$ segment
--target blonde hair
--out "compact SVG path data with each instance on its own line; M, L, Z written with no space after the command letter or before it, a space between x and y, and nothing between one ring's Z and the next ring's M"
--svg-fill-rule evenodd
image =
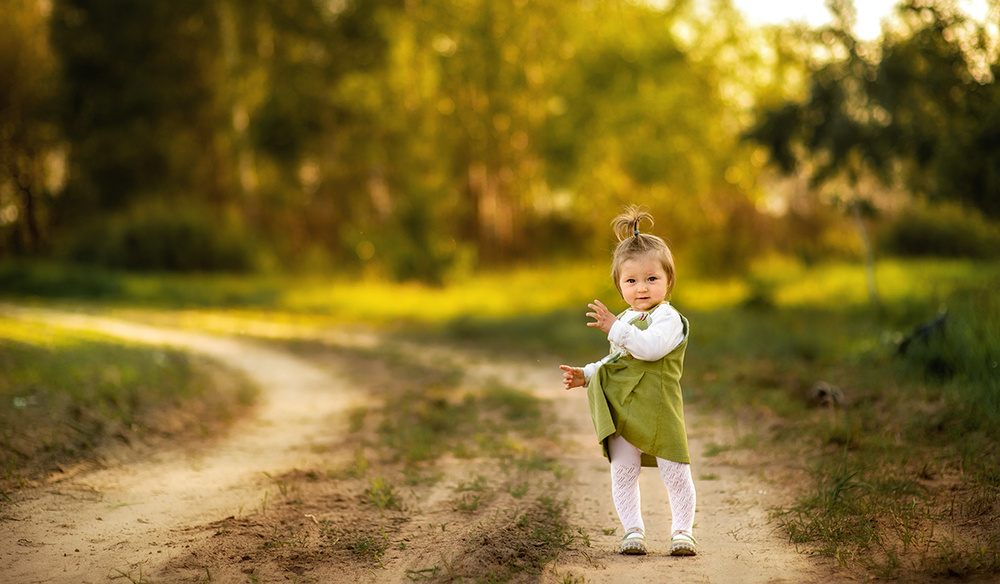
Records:
M613 254L611 278L621 295L620 277L622 264L626 261L649 255L651 255L660 262L668 279L667 296L671 294L675 281L675 266L671 250L664 240L657 236L641 232L640 227L643 222L648 222L650 228L655 224L652 215L643 208L635 205L629 206L610 223L618 240L618 244Z

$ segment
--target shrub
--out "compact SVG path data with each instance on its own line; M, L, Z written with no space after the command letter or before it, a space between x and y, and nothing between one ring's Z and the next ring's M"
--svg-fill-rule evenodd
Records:
M925 256L981 258L986 259L1000 257L1000 226L984 219L982 215L954 204L933 205L920 205L909 208L895 218L881 237L880 244L886 252L903 256Z
M172 203L164 200L140 201L124 213L104 219L78 231L70 244L68 253L71 259L79 262L126 270L187 272L212 271L246 272L253 268L256 254L249 234L237 221L222 221L209 209L197 203L187 202Z
M0 296L31 296L53 298L70 296L83 299L101 299L118 297L124 292L125 286L121 278L107 270L93 269L81 266L73 266L47 262L19 260L14 262L0 264Z

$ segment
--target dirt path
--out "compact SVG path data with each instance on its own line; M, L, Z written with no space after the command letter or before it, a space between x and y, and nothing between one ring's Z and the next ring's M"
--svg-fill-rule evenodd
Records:
M333 440L343 423L341 418L359 396L332 378L328 372L282 352L264 349L249 343L186 332L165 330L96 317L48 313L35 314L62 326L88 328L139 341L185 348L214 358L235 369L246 372L263 390L257 417L240 423L227 438L206 451L165 450L146 460L106 468L56 481L47 486L18 494L17 506L6 509L0 525L0 572L9 583L58 582L104 582L142 560L162 562L188 544L182 530L188 526L239 513L243 509L266 504L262 499L267 485L266 473L278 474L316 459L309 445Z
M32 311L31 318L46 318L60 325L94 329L143 342L176 346L207 355L249 375L263 390L258 415L242 422L211 448L164 450L145 460L84 472L17 495L17 505L6 508L0 518L0 575L11 584L106 582L120 576L139 582L142 569L152 582L201 581L162 569L192 548L204 549L214 530L204 527L266 506L275 486L268 478L297 469L330 466L332 457L350 458L350 452L334 453L316 446L338 443L348 410L363 399L363 388L351 387L327 364L313 364L283 351L240 340L157 328L99 317ZM669 508L665 490L654 471L642 476L643 509L653 553L640 559L615 554L619 535L603 533L615 525L607 466L594 447L585 394L562 391L556 362L494 363L450 349L419 347L427 358L447 357L462 363L467 375L498 378L554 401L560 418L553 421L565 438L564 464L575 471L561 486L574 502L572 521L590 535L592 545L579 553L562 555L543 580L560 582L569 577L591 583L684 581L726 583L830 582L839 579L828 562L819 562L798 553L768 526L768 510L782 500L776 488L783 478L779 472L756 468L728 452L709 458L702 456L709 444L725 444L733 438L713 419L689 413L689 430L698 500L695 531L700 543L698 557L676 559L664 553L669 535ZM306 581L398 582L431 551L414 546L410 553L386 556L384 570L367 570L351 575L314 565L296 572ZM372 337L339 334L336 343L373 345ZM211 581L249 581L245 570L226 577L221 569ZM416 347L401 345L399 350L418 351Z
M746 452L725 452L709 457L703 455L710 445L731 445L736 437L717 420L688 408L686 413L693 470L697 492L695 534L699 542L699 554L694 557L669 557L670 516L668 495L655 469L644 469L640 479L643 514L651 554L644 557L624 556L616 553L622 531L611 500L609 468L596 443L585 391L563 391L558 363L494 363L484 360L464 362L466 369L486 378L508 376L508 381L553 401L567 446L563 461L574 470L573 478L566 486L576 504L574 521L591 536L591 550L557 562L556 572L582 578L588 583L622 584L636 582L686 582L729 584L827 583L847 580L830 561L813 559L797 551L769 523L770 510L783 503L788 495L788 477L782 469L753 466ZM615 534L605 536L603 530L617 527Z

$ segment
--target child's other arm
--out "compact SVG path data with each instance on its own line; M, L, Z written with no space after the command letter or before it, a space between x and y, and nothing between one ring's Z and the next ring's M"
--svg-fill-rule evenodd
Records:
M560 365L560 368L563 372L563 376L564 386L567 390L585 385L586 381L584 376L584 372L583 368Z
M568 389L583 386L589 383L591 377L596 373L597 369L611 357L611 354L599 361L589 364L582 368L563 365L559 366L563 371L564 386Z

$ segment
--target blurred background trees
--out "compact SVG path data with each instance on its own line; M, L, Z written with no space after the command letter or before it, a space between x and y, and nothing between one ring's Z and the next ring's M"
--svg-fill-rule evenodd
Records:
M1000 212L1000 102L997 30L967 18L945 1L908 0L880 39L862 42L852 34L852 4L832 1L833 25L823 30L783 27L752 29L726 0L711 3L680 0L653 5L623 1L357 0L183 0L141 4L122 0L0 0L0 257L43 257L141 270L310 270L370 272L404 280L443 281L452 272L554 258L603 258L611 246L608 222L624 203L645 203L660 221L656 229L702 270L739 270L755 257L773 251L811 258L862 253L837 208L882 213L875 239L886 251L997 255ZM922 223L923 238L911 234Z

